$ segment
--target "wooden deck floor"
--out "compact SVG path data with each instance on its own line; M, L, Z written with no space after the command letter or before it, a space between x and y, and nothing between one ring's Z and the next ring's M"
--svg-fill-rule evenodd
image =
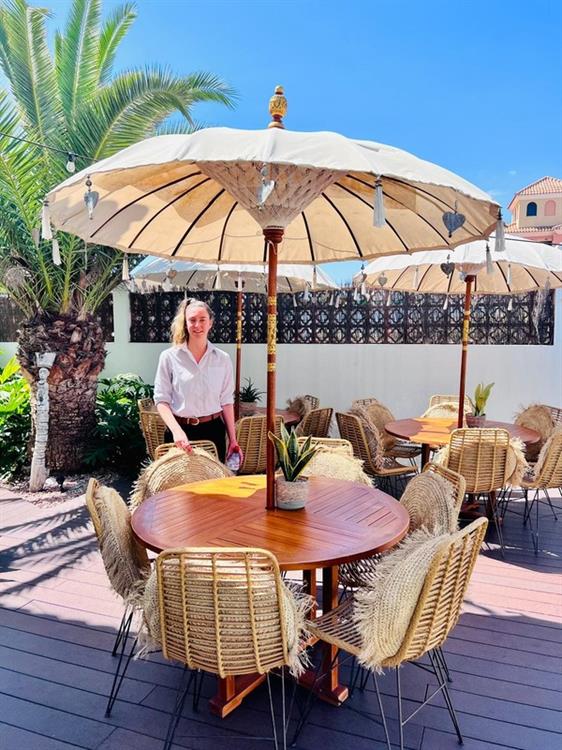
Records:
M110 593L82 499L70 500L58 506L38 507L3 494L0 498L0 744L1 750L58 750L80 748L107 750L153 750L161 747L182 669L157 658L133 663L110 720L103 717L114 664L109 652L122 611L119 601ZM453 678L452 693L465 739L465 750L562 750L562 518L556 523L544 507L540 555L533 555L530 536L516 516L508 517L504 528L509 549L503 562L495 550L481 552L462 619L445 646ZM272 745L236 737L267 731L267 691L258 689L230 718L222 722L209 715L205 702L197 716L188 708L176 734L176 748L264 748ZM297 745L300 750L376 750L384 747L380 727L357 714L322 704L317 706ZM439 701L420 712L406 729L407 748L442 750L458 747L444 704ZM403 671L403 687L411 709L424 695L427 674L409 665ZM391 716L390 731L396 737L393 678L383 678L383 699ZM370 689L353 697L353 706L377 713ZM208 679L203 689L206 695L213 693L213 681Z

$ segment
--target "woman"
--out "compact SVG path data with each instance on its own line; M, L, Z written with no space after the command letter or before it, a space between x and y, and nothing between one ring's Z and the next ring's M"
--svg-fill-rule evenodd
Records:
M175 445L187 452L191 452L190 440L207 439L215 443L220 460L224 462L225 458L236 452L243 456L236 440L233 403L234 399L234 384L232 363L228 354L217 348L207 339L213 323L213 313L206 303L193 299L185 299L179 306L171 326L173 346L161 353L155 379L154 398L159 413L171 433ZM226 454L225 425L229 440L228 454Z

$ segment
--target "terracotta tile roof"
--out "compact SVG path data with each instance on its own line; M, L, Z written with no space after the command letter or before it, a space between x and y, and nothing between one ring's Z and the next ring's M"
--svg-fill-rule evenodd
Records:
M533 226L521 227L516 224L516 221L506 225L505 228L505 232L510 233L524 233L543 232L547 232L562 229L562 224L557 225L553 226Z
M516 193L510 202L509 207L513 204L515 200L518 196L554 193L562 193L562 179L548 176L545 176L525 187Z

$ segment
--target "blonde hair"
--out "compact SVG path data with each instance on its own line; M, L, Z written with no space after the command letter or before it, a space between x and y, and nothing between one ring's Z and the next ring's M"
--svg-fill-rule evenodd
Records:
M171 325L171 342L175 345L180 345L187 341L189 337L185 317L186 309L191 306L197 306L206 310L212 323L215 318L212 311L208 304L203 301L192 298L185 298L179 305L177 309Z

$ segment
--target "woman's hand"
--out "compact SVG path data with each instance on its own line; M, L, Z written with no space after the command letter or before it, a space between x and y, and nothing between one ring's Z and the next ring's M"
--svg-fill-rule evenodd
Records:
M184 431L180 429L172 431L172 434L175 446L183 450L187 453L192 453L192 447Z
M244 456L243 452L237 442L234 440L229 443L229 445L226 458L230 457L234 453L238 453L240 458L240 465L243 462Z

